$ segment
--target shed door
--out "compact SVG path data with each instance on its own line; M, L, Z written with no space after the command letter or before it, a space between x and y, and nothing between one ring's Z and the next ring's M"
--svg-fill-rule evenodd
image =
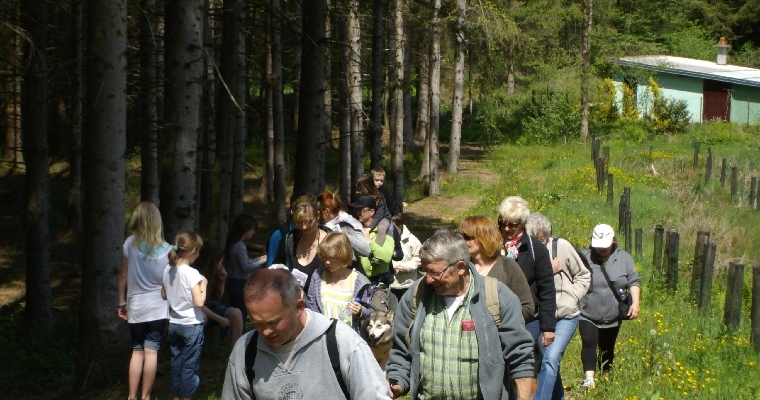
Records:
M730 122L730 102L731 84L729 83L708 80L704 80L703 91L703 121L707 121L719 119L725 122Z

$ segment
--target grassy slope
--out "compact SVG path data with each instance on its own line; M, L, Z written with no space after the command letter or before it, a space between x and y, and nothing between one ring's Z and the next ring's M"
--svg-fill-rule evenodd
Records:
M591 230L598 222L617 226L617 205L624 186L631 187L632 227L644 229L644 255L635 256L643 287L642 315L637 321L624 323L619 339L616 371L603 380L599 387L586 395L578 387L583 374L580 362L580 338L576 335L568 348L563 362L565 382L577 397L598 398L653 399L698 398L760 398L759 370L760 358L749 343L752 266L756 240L760 235L760 213L747 206L750 176L756 176L760 165L757 159L758 137L727 131L715 132L699 127L688 136L664 138L642 143L630 143L617 139L607 139L603 145L610 146L612 163L610 170L615 176L615 206L606 206L606 195L596 191L589 147L583 143L552 147L498 147L489 154L490 167L502 174L502 182L494 187L483 187L453 178L447 190L451 192L479 192L482 201L468 213L494 216L499 203L507 195L521 195L529 201L533 210L545 214L553 222L555 235L566 238L579 247L586 247ZM718 247L712 306L706 316L700 317L687 300L696 230L709 230ZM679 229L681 241L678 291L667 295L652 268L653 231L656 224ZM721 322L725 291L725 270L729 260L737 258L745 263L744 307L741 329L730 333ZM727 157L730 165L739 167L741 184L738 197L745 201L730 201L729 178L724 189L719 185L720 157ZM708 134L715 160L711 183L704 185L704 166ZM692 170L693 140L703 141L698 170ZM652 165L658 172L657 177L647 172Z

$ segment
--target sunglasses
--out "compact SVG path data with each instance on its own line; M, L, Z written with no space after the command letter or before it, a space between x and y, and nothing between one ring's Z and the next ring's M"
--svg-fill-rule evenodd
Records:
M516 228L520 226L520 222L507 222L500 218L498 220L498 225L500 229L504 229L506 227L512 229Z

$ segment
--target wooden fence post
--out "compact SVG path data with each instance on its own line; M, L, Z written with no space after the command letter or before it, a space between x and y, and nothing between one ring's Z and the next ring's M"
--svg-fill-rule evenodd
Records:
M670 247L669 242L670 244L670 233L671 229L669 227L664 233L664 237L663 254L659 268L659 272L665 277L666 283L668 278L667 278L669 258Z
M609 175L609 167L611 163L610 152L610 148L609 146L606 146L602 147L602 154L604 158L605 162L603 167L603 181L608 181L607 180L607 176ZM604 182L602 184L604 188Z
M614 200L614 192L613 187L614 179L613 174L609 174L607 178L608 178L607 187L607 205L612 205Z
M643 232L642 228L636 228L635 231L635 237L634 241L635 245L635 251L637 256L642 256L643 250L642 251L643 245Z
M673 230L669 232L668 249L668 261L667 272L666 287L670 293L677 290L678 286L678 275L679 253L679 244L680 240L678 230Z
M730 186L731 194L731 201L734 202L736 201L738 188L738 167L732 167L731 172L731 184L730 182L731 188Z
M690 298L696 302L699 290L702 271L704 254L705 248L705 244L709 243L710 232L698 231L696 240L691 282L690 289Z
M705 246L704 251L702 273L700 279L700 287L697 302L698 308L701 313L710 308L709 307L711 302L712 286L713 275L716 250L716 243L707 243Z
M757 186L757 178L753 176L754 177L751 177L750 185L749 204L750 208L752 208L755 203L756 190Z
M655 230L654 238L653 261L653 266L655 270L659 270L661 264L663 245L664 228L660 225L656 225Z
M724 187L725 185L726 170L727 162L726 158L723 158L722 161L721 168L721 172L720 181L721 187Z
M624 213L625 229L624 227L625 239L625 249L630 255L632 248L631 221L631 212L628 208Z
M695 141L697 142L694 142L694 150L693 165L693 169L697 170L698 163L700 146L700 142L699 141Z
M751 341L755 350L756 351L760 352L760 266L756 265L753 268L752 304L751 313Z
M596 135L592 135L591 148L591 158L592 162L595 162L597 158L597 149L596 145L597 139Z
M713 163L711 148L708 147L708 154L706 162L705 175L705 184L709 183L710 178L711 180L711 175Z
M740 323L742 303L743 281L743 275L744 265L733 261L729 263L728 276L724 313L724 323L729 327L735 329L739 327Z

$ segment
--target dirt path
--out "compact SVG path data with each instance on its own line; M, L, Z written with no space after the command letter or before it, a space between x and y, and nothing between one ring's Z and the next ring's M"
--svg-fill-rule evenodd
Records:
M449 196L427 197L407 203L404 209L407 220L407 224L421 240L428 237L438 229L453 229L457 220L470 208L477 204L480 199L479 196L456 195L458 196ZM481 145L469 144L463 146L460 158L460 164L458 174L465 179L470 179L484 184L491 185L497 183L500 177L497 173L486 168L485 163L488 161L484 159L485 150ZM448 174L443 172L441 180L449 179Z

